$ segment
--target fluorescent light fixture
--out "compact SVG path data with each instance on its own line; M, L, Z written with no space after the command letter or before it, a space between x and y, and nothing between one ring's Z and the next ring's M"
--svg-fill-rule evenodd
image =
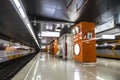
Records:
M41 43L45 43L48 42L44 39L45 40L41 40Z
M20 13L24 19L26 17L24 12L22 8L20 7L19 9Z
M40 36L37 38L41 39L43 37Z
M113 35L118 36L120 35L120 33L117 33Z
M37 44L39 47L39 44L36 38L36 36L35 36L30 24L28 23L27 22L27 26L29 30Z
M34 20L34 24L32 25L36 26L37 24L36 20Z
M19 0L13 0L15 4L17 7L18 8L20 8L20 4Z
M30 29L30 24L28 23L27 24L27 25Z
M56 29L55 31L60 31L58 32L62 31L60 29Z
M73 27L72 32L74 35L75 33L75 29Z
M61 26L59 25L61 24L57 24L57 27Z
M102 39L115 39L115 35L102 35Z
M79 33L79 27L75 27L76 32Z
M70 25L67 25L68 28L70 28Z
M51 27L48 29L52 30L53 28L53 26L49 26Z
M46 29L49 29L49 26L47 24Z
M59 37L60 35L60 33L58 32L52 32L46 31L42 31L41 34L42 37Z
M39 35L37 36L41 36L41 32L37 34Z
M19 0L13 0L15 4L19 10L19 11L23 18L27 17L25 16L25 12L23 10L21 5L20 4Z
M46 29L52 30L53 28L53 26L48 26L47 24Z
M62 24L62 28L64 28L64 24Z
M109 44L108 43L104 43L105 46Z
M45 46L41 46L42 49L47 47L45 47Z
M28 22L27 26L33 37L35 38L34 32L33 31L30 24ZM35 39L35 40L36 40L37 39Z

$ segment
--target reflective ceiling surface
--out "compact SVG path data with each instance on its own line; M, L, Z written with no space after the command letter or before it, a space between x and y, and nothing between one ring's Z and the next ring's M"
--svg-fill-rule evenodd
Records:
M13 6L10 1L11 0L1 0L0 3L0 35L1 35L8 38L17 40L17 41L21 42L21 43L32 47L36 47L37 49L37 45L34 40L32 36L27 29L25 25L21 19Z
M116 7L120 5L120 0L21 0L23 4L28 16L31 23L36 36L40 42L40 44L48 44L55 38L53 37L44 37L40 35L42 31L56 32L60 32L59 31L55 31L57 25L56 21L57 22L61 25L67 23L77 23L81 21L95 21L93 22L99 21L99 19L98 17L102 14L109 11L110 9L110 15L114 16L114 15L118 14L120 10L119 9L120 7ZM29 32L26 28L25 25L18 15L15 9L11 3L10 0L0 0L0 34L11 39L11 38L21 42L27 45L34 47L38 46L37 45ZM45 39L50 41L46 41L46 43L41 43L42 39L43 41ZM49 23L44 23L47 21ZM47 29L47 26L51 26L49 27ZM66 25L70 25L72 24L68 24ZM69 2L72 1L74 2ZM52 25L52 30L51 28ZM43 25L45 26L42 26ZM62 29L62 26L61 27Z

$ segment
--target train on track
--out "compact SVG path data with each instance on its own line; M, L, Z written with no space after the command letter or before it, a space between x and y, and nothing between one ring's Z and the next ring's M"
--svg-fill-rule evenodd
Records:
M23 56L28 55L35 52L35 50L34 49L27 46L22 45L18 43L15 43L7 41L0 39L0 63L3 62L18 58L18 57L22 57Z

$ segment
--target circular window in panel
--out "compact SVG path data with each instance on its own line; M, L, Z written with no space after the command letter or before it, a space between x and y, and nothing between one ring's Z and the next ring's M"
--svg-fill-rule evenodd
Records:
M75 54L78 55L80 54L80 48L79 44L75 44L74 48L75 50Z
M78 25L75 29L76 33L79 33L80 31L79 26Z

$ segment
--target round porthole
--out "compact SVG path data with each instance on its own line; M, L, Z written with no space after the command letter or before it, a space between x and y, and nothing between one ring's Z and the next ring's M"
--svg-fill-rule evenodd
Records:
M80 54L80 48L79 44L75 44L74 48L75 50L75 54L78 55Z

